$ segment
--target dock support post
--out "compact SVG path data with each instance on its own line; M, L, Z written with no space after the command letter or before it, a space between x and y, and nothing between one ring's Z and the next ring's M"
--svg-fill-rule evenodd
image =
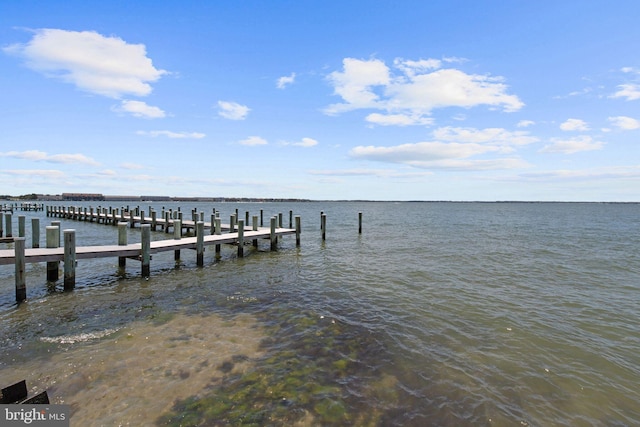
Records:
M277 250L277 246L276 227L277 217L273 216L270 220L270 247L272 251Z
M293 212L291 209L289 212L289 227L290 229L293 228Z
M5 213L5 221L6 237L11 238L9 237L13 237L12 230L12 214L10 213Z
M322 239L323 241L326 240L326 214L322 214L321 217L321 229Z
M141 273L143 277L148 278L150 275L150 246L151 224L142 224L141 227L141 269L142 269Z
M25 268L25 237L19 237L14 239L15 251L15 275L16 297L16 302L20 302L26 300L26 291Z
M221 235L221 221L220 217L216 214L215 223L215 234L217 235ZM221 245L216 243L215 248L216 258L220 258L221 249Z
M26 233L26 216L22 215L18 215L18 237L25 237Z
M244 227L245 223L244 219L239 219L238 222L238 243L237 256L241 259L244 255Z
M263 215L263 209L260 209L260 226L262 227L264 226Z
M295 219L296 239L296 246L300 246L301 225L301 218L298 214L296 217L295 215Z
M63 230L64 238L64 290L71 290L75 288L76 252L75 230L71 229Z
M363 213L361 212L360 211L358 215L359 219L359 225L358 230L359 234L362 234L362 223Z
M252 229L253 231L257 231L258 229L258 217L259 216L256 215L252 216ZM258 239L253 239L253 246L257 248L258 246Z
M131 209L129 212L130 223L130 227L133 228L135 227L134 213Z
M40 240L40 225L39 218L33 218L31 219L32 229L32 248L39 248L40 246L39 242Z
M231 214L230 217L230 233L233 233L235 230L237 215L233 214Z
M173 223L174 233L174 239L179 240L181 239L182 229L182 224L180 219L174 219ZM179 262L180 258L180 250L175 250L174 253L174 260Z
M214 235L215 233L215 213L212 213L210 219L210 235Z
M283 228L283 214L281 213L279 213L278 218L278 228Z
M204 265L204 222L199 220L196 224L196 241L197 261L197 265L201 267Z
M3 231L4 223L4 213L0 211L0 237L3 237L3 235L4 229Z
M151 227L153 231L156 231L157 227L157 212L154 210L150 210L151 220Z
M127 245L127 222L117 222L118 232L118 245L123 246ZM120 270L126 268L126 257L118 257L119 265Z
M46 248L58 248L60 239L59 235L60 231L60 227L51 225L46 227ZM59 261L51 261L47 263L47 281L53 282L59 280Z

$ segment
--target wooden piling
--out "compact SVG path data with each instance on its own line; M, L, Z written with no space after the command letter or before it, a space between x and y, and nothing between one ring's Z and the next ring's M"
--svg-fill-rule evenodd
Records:
M148 278L150 275L150 262L151 258L150 254L151 230L151 224L142 224L141 227L141 273L143 277Z
M59 246L60 236L59 238L60 227L52 225L46 227L46 248L58 248ZM53 282L59 279L59 261L51 261L47 263L47 281Z
M362 234L362 225L363 213L361 212L359 212L358 216L359 220L358 233L361 234Z
M10 213L5 213L5 221L6 237L10 238L13 237L12 230L12 214Z
M71 229L63 230L64 238L64 291L74 289L76 276L75 274L76 266L76 251L75 230Z
M215 223L215 234L217 235L221 235L221 221L220 217L216 214ZM216 257L220 258L221 249L221 245L216 243L215 248Z
M323 242L325 239L326 241L326 214L323 213L321 216L321 232Z
M39 242L40 240L40 227L39 218L33 218L31 219L32 231L32 248L39 248L40 246Z
M26 216L22 215L18 215L18 237L25 237L26 235Z
M26 290L25 267L25 237L19 237L14 239L15 261L15 278L16 302L20 302L26 300Z
M273 216L270 220L270 247L272 251L273 251L277 250L277 237L275 232L276 230L277 217Z
M198 266L203 266L204 264L204 222L199 220L196 224L196 235L197 241L196 240L197 263Z
M118 222L117 226L118 228L118 245L123 246L127 245L127 222ZM119 268L122 269L126 268L126 257L118 257Z
M245 223L244 219L239 219L238 222L238 243L237 256L241 259L244 255L244 227Z
M258 229L258 216L256 215L255 214L252 218L252 229L253 231L257 231ZM253 239L253 243L252 241L253 246L257 248L258 246L258 239Z
M4 229L4 212L1 212L0 210L0 238L3 237Z
M301 238L300 240L301 232L301 218L298 214L296 217L295 215L295 220L296 240L296 246L300 246Z
M180 219L174 219L173 223L174 233L174 239L179 240L181 239L182 229L182 224ZM174 260L179 262L180 258L180 250L175 250L174 253Z

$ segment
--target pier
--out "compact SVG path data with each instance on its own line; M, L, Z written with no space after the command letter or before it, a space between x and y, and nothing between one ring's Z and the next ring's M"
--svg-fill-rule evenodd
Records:
M252 216L252 226L244 219L237 219L237 214L231 215L229 224L222 224L218 213L211 214L211 222L202 222L203 213L197 214L192 211L193 220L183 220L179 212L166 212L164 218L146 217L143 211L130 211L102 208L98 209L88 208L65 208L57 207L47 207L47 216L62 216L66 218L115 225L118 231L118 245L76 246L75 230L71 229L62 230L64 246L59 248L61 232L59 223L46 227L46 248L39 248L39 221L33 221L34 229L33 235L38 237L38 243L34 237L31 248L26 248L23 225L25 221L24 216L20 216L20 236L4 239L14 243L14 249L0 249L0 265L15 264L15 276L16 302L26 300L25 264L47 262L47 281L59 281L59 263L64 262L64 290L72 290L75 286L75 271L77 260L87 259L117 257L121 268L125 267L127 258L140 262L142 277L149 277L151 255L160 252L174 251L176 260L180 260L180 251L189 249L196 251L196 262L199 267L204 266L204 252L206 246L215 246L216 255L220 253L220 245L225 244L237 245L237 257L244 257L244 245L252 241L253 247L258 247L258 240L270 240L270 250L277 250L278 238L287 235L296 235L296 245L300 246L301 218L290 213L290 226L295 221L295 228L285 228L281 225L284 217L280 214L269 219L269 227L262 226L262 210L260 217L256 215ZM141 240L137 243L128 243L126 229L138 226L141 231ZM168 234L170 228L174 237L168 239L151 241L151 231L159 227ZM193 231L195 235L183 237L184 229ZM11 223L11 214L3 214L7 220L7 225Z

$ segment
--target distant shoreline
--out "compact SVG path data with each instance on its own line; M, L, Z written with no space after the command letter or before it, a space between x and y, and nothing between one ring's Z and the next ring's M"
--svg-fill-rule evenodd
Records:
M369 203L383 202L388 203L488 203L497 204L520 203L589 203L612 204L638 204L640 201L565 201L559 200L555 201L519 200L496 200L492 201L486 200L379 200L357 199L316 199L253 197L187 197L165 196L144 196L106 195L95 193L65 193L53 195L33 193L19 196L5 195L0 195L0 201L15 202L44 201L55 201L59 202L74 201L119 202L192 202L237 203L276 203L280 202L289 203L320 202L346 202Z

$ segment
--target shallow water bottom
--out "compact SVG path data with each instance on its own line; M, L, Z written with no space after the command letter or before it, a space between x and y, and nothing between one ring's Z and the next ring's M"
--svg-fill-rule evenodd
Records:
M71 424L79 426L140 426L153 424L162 413L170 410L176 401L196 395L225 374L243 372L260 353L259 344L264 335L252 316L243 313L228 320L216 315L195 315L175 314L160 324L145 322L134 322L119 330L106 330L104 334L88 334L42 338L43 352L54 354L47 358L35 357L24 363L0 370L0 375L7 384L25 379L31 392L47 390L53 404L71 404Z

